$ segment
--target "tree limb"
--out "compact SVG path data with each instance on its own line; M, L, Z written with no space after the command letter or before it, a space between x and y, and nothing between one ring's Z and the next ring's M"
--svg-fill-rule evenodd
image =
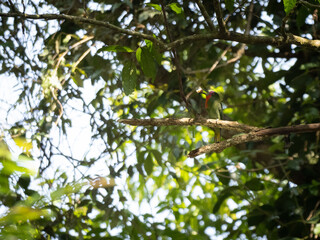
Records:
M255 127L246 125L245 124L241 124L235 121L227 121L215 119L196 118L198 119L190 118L178 118L180 119L172 118L165 118L163 119L122 119L118 120L118 122L134 126L172 126L176 125L185 126L193 126L195 125L200 126L215 127L233 130L241 133L242 132L246 133L259 130L260 128Z
M313 132L320 131L320 123L307 124L303 125L298 125L274 128L260 128L238 123L239 122L233 121L228 121L213 119L209 119L201 118L197 119L189 118L182 118L178 119L172 118L168 118L164 119L122 119L118 120L118 122L135 126L169 126L176 125L185 126L200 125L210 127L215 127L233 130L242 133L248 133L236 135L231 138L226 140L219 143L215 143L204 146L194 150L189 153L187 157L193 158L200 155L205 153L216 152L218 153L222 151L226 148L247 142L253 142L262 141L272 136L281 135L286 135L292 133L300 133Z
M282 46L286 44L294 44L298 46L313 48L320 49L320 40L311 40L288 33L287 34L287 38L284 42L284 36L273 37L265 36L260 36L246 35L241 33L233 32L228 32L223 34L219 33L201 34L197 34L178 39L171 43L166 45L166 48L170 48L180 46L190 42L194 42L200 40L211 40L215 39L235 41L238 42L250 44L263 44L275 46Z
M249 44L263 44L275 46L280 46L292 44L303 47L307 47L311 48L320 49L320 40L312 40L291 34L287 32L287 37L285 41L283 36L274 37L264 36L260 36L246 35L242 33L232 32L226 32L224 33L216 32L208 34L197 34L178 39L168 44L163 43L162 41L150 35L135 31L133 31L121 28L107 22L97 20L83 17L78 17L69 15L61 14L37 14L33 15L20 13L0 13L0 17L19 17L27 19L33 19L62 20L67 20L80 23L86 23L108 28L127 35L135 36L141 38L147 39L153 42L163 50L170 50L173 48L192 42L200 40L212 40L217 39L234 41Z
M226 140L219 143L215 143L204 146L194 150L189 153L187 157L193 158L205 153L216 152L218 153L222 151L226 148L247 142L255 142L262 141L272 136L279 135L286 135L290 133L296 133L315 132L320 130L320 123L315 123L313 124L299 125L283 127L276 128L264 129L257 131L253 131L247 134L236 135L231 138Z

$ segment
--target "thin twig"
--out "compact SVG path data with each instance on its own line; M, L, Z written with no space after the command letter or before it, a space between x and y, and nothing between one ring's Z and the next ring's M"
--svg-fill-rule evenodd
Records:
M220 56L217 61L213 64L211 68L207 68L193 71L188 71L186 70L185 74L194 74L203 72L207 72L207 73L204 78L205 80L211 72L215 69L223 67L228 65L237 61L241 58L245 51L246 44L244 43L242 43L240 47L236 53L235 57L234 57L226 62L218 65L218 64L227 52L231 47L230 45L228 46ZM254 5L252 1L249 8L249 11L247 23L246 28L244 33L245 35L249 35L250 31ZM193 94L195 90L193 90L187 95L187 99Z
M178 53L175 48L172 48L173 57L175 65L177 68L178 78L179 84L179 88L180 96L182 100L186 105L186 108L190 111L194 113L192 108L190 106L189 102L188 102L184 93L182 80L180 62ZM161 2L162 11L165 25L168 37L170 42L173 42L173 39L170 32L169 26L166 15L165 8L163 1L159 1Z
M316 4L309 3L308 1L300 0L297 2L300 3L310 8L320 8L320 5Z
M59 106L59 114L57 120L55 121L55 125L57 126L59 122L59 121L61 118L63 114L64 109L61 103L57 97L54 92L54 90L55 89L51 88L51 92L53 97Z
M208 13L200 0L196 0L198 6L200 10L208 25L211 31L215 31L215 28L211 19L210 18L209 14Z
M213 0L214 7L216 14L217 19L219 26L220 32L225 33L227 32L226 26L223 18L221 8L220 1L218 0Z

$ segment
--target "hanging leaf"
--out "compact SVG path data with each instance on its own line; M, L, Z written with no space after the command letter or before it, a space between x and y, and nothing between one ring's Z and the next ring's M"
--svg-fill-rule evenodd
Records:
M227 9L230 13L233 12L234 8L234 0L225 0L225 4Z
M284 9L287 15L288 15L295 6L296 4L296 0L283 0L284 5Z
M254 178L250 180L245 183L245 186L249 188L250 190L255 191L263 190L265 188L262 182L257 178Z
M129 95L135 90L137 77L135 65L131 62L126 62L123 68L121 76L122 76L122 82L124 93L127 95Z
M155 80L156 72L156 68L154 59L152 55L152 54L147 47L141 47L143 48L138 48L136 52L136 57L139 63L140 64L144 74L148 77L151 77L153 82L154 78Z
M161 65L162 59L162 55L159 50L157 46L155 46L153 42L149 40L145 40L146 45L153 58L157 63L157 64Z
M147 175L151 175L153 168L154 165L152 157L150 153L149 153L145 161L144 166L145 170L147 174Z
M171 9L172 10L176 13L179 14L181 14L183 11L179 4L177 3L172 3L168 5Z
M152 151L151 149L152 154L159 165L162 166L162 154L157 150L152 149Z

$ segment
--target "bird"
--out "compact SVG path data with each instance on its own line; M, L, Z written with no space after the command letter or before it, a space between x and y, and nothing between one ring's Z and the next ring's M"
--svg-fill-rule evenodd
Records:
M222 105L220 96L216 91L212 91L206 92L201 88L200 87L197 91L197 93L204 94L206 95L206 99L205 104L206 115L211 119L217 119L221 120L222 118ZM221 140L221 128L211 128L213 129L215 134L214 137L214 141L215 143L219 143Z

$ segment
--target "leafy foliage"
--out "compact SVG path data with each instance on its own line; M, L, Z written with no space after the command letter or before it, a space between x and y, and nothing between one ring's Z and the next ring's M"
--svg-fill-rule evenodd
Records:
M240 42L226 40L227 33L214 41L209 37L219 29L219 12L213 2L221 5L221 19L225 20L226 30L279 39L288 33L314 40L319 38L318 11L319 1L220 1L159 1L122 1L42 0L36 4L32 1L6 1L0 3L1 13L25 12L29 14L56 13L103 21L108 26L75 20L35 20L22 17L1 17L0 28L1 72L17 83L15 90L10 94L15 101L7 106L11 99L3 99L6 117L1 125L0 164L1 239L210 239L218 236L227 239L317 239L320 233L320 193L319 132L274 137L262 142L244 144L194 159L186 158L188 152L212 141L214 133L211 129L199 126L130 127L116 122L120 118L138 118L193 117L204 112L204 100L195 90L200 86L208 90L211 86L223 96L225 119L260 127L277 127L319 122L320 96L320 61L319 48L308 48L283 42L279 45L270 46L264 41L255 42L244 35ZM236 133L222 131L222 136L225 140ZM181 99L182 89L190 106ZM177 46L170 43L176 40L182 40ZM209 28L208 18L216 29Z

